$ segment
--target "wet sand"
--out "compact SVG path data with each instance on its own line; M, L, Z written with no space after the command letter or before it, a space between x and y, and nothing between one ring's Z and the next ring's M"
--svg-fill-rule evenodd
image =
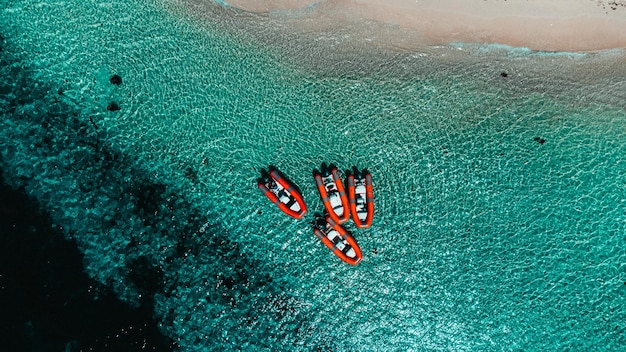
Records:
M372 21L413 31L414 44L427 46L457 42L480 43L495 43L546 51L594 51L626 47L626 1L588 0L391 0L384 1L370 0L328 0L324 1L304 0L228 0L228 5L248 11L260 13L279 13L289 16L292 21L306 23L307 30L324 30L331 17L335 26L338 22Z

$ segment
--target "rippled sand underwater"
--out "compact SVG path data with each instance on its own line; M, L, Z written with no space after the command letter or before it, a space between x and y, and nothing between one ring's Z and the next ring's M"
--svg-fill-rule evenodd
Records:
M184 350L439 350L619 349L624 343L626 280L624 268L626 137L623 51L588 54L542 53L497 46L458 44L434 48L388 47L357 39L352 28L330 27L321 33L280 29L281 14L254 15L206 2L47 2L14 1L2 6L2 133L1 165L6 183L35 197L83 254L86 274L113 289L122 300L138 306L149 298L162 331ZM308 223L323 208L310 172L324 162L333 162L342 170L367 167L373 175L376 209L373 226L365 231L348 225L363 250L364 260L354 268L339 261L314 236ZM300 222L283 215L255 187L260 168L273 163L300 187L310 211ZM114 73L123 78L120 85L110 84Z

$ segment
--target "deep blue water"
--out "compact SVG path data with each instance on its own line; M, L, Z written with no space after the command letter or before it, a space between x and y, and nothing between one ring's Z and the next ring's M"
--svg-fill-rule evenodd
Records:
M139 350L165 351L174 349L175 343L159 331L157 322L152 318L153 308L151 292L147 287L147 297L137 308L119 300L110 288L88 277L83 270L82 256L74 241L64 239L63 232L53 226L48 214L42 213L38 202L19 190L13 190L3 183L0 187L1 204L0 209L0 247L2 251L0 258L0 299L2 306L0 344L4 350L19 351L43 351L114 350L118 351ZM150 281L155 271L138 261L129 264L129 270L143 277L137 282Z

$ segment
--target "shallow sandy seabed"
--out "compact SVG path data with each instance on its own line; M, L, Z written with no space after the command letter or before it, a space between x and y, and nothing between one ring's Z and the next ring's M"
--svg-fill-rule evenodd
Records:
M281 12L285 15L295 17L310 30L324 30L329 20L351 22L358 20L370 20L414 31L413 45L435 45L455 42L496 43L545 51L593 51L616 48L626 48L626 2L602 0L510 0L389 0L385 1L369 0L271 0L267 1L251 0L229 0L228 5L248 11L262 13Z
M351 10L358 1L331 0L318 2L306 0L256 2L249 0L230 0L227 6L217 2L201 0L172 0L174 10L211 26L215 25L231 33L240 40L253 43L276 55L281 63L321 79L338 77L351 78L368 76L377 80L412 77L446 77L445 79L468 79L477 84L485 84L495 89L502 89L520 95L537 93L565 99L575 104L597 103L614 105L626 109L626 81L620 78L626 76L625 46L606 50L597 49L579 53L565 52L513 47L513 43L478 41L474 42L457 40L436 42L416 29L356 16ZM607 12L615 19L614 13L626 16L626 8L604 9L594 1L572 0L581 6L586 5L588 9ZM604 87L608 85L612 87L610 95ZM495 4L506 5L515 1L508 1ZM452 0L442 0L442 4L449 4Z

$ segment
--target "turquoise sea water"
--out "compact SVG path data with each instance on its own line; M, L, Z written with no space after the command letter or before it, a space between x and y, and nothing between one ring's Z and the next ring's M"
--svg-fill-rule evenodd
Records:
M6 182L37 198L66 236L75 240L84 255L86 273L114 290L122 300L138 306L149 294L162 332L176 341L182 351L216 350L327 351L622 350L626 345L626 124L626 73L623 50L593 54L541 53L499 46L460 44L431 48L369 46L347 28L294 32L280 28L284 14L253 15L211 2L114 2L86 1L42 2L2 1L0 27L2 35L1 140L0 161ZM308 225L313 212L323 210L310 172L324 162L334 162L341 170L368 167L374 178L376 212L372 228L360 231L349 225L365 256L356 268L340 262L316 239ZM311 212L300 222L283 215L255 188L259 169L273 163L300 187ZM160 272L155 283L136 278L137 260L148 273ZM124 80L118 87L108 80L115 73ZM118 111L106 110L113 101L120 106Z

